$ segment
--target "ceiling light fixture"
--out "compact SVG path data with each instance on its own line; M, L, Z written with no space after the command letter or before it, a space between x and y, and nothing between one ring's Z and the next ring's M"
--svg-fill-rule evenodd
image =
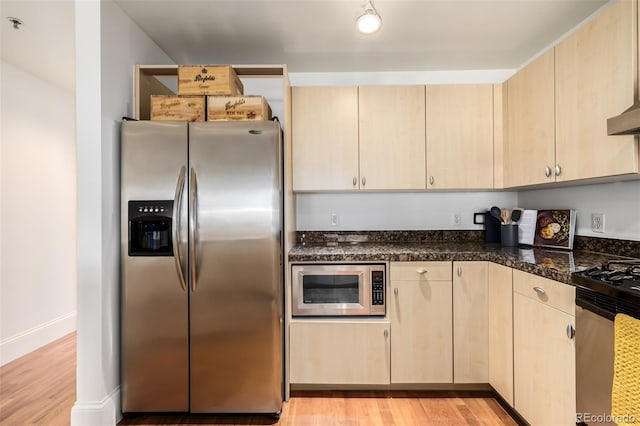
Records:
M363 34L373 34L377 32L381 28L382 24L382 19L374 7L371 0L368 0L364 7L364 13L357 18L356 22L359 32Z
M13 17L7 17L7 20L12 24L14 29L19 30L23 24L23 21L17 18Z

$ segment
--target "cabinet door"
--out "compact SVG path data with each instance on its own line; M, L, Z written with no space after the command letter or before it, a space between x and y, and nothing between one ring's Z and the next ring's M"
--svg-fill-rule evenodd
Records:
M360 188L368 190L400 190L425 189L425 86L371 86L359 88L360 171Z
M489 334L489 382L493 387L505 400L512 408L514 403L513 392L513 293L512 268L493 263L489 263L488 278Z
M489 84L482 85L430 85L426 87L426 134L427 188L432 189L482 189L493 188L493 87Z
M638 172L638 148L633 136L607 136L606 119L617 115L631 106L634 101L634 83L636 79L636 50L637 28L635 24L636 1L618 1L593 20L582 27L556 46L555 68L556 84L556 161L562 170L556 180L562 181Z
M391 281L393 292L390 300L392 360L391 367L391 383L452 383L453 378L452 315L452 280L440 281L424 276L416 281Z
M389 323L385 321L312 320L308 321L291 321L290 326L290 382L296 384L388 384L390 379L390 360Z
M514 392L515 408L531 425L574 425L576 416L575 389L575 353L574 340L568 337L566 329L568 325L575 326L575 317L535 299L523 295L519 293L514 293L514 375L515 381Z
M454 383L489 383L489 363L488 356L489 352L488 315L488 262L453 262L453 319L454 351Z
M521 70L507 81L507 137L505 141L505 155L504 160L505 186L509 187L543 183L554 181L554 175L552 171L555 164L554 63L554 51L551 49ZM548 167L549 176L545 176Z
M294 87L292 91L292 127L293 187L294 191L313 190L350 190L358 187L358 87Z

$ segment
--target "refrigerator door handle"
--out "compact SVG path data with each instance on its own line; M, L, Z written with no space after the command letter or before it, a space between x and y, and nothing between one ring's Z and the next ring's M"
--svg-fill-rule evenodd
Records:
M191 291L195 292L197 285L196 249L197 219L197 215L196 211L197 205L197 185L196 172L194 168L191 168L189 189L190 187L189 206L189 256L191 279L190 277L191 287Z
M186 167L182 166L179 173L174 199L172 218L172 241L175 263L181 287L183 291L186 291L186 282L182 265L182 258L180 250L179 237L179 231L181 227L180 212L180 208L184 191L184 187L186 175Z

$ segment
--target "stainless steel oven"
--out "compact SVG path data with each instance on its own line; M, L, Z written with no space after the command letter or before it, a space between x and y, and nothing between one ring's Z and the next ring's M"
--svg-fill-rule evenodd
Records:
M576 425L616 425L616 419L611 414L615 353L614 354L615 330L614 323L616 315L621 313L640 319L640 260L610 260L599 267L595 267L573 274L573 281L576 285L576 318L575 341L576 367Z
M384 316L386 312L386 270L384 264L315 264L311 265L292 265L292 315L297 316Z

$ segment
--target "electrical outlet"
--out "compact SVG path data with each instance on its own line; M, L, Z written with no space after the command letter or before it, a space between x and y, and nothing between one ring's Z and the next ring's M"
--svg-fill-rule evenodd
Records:
M331 227L332 226L338 226L339 224L339 218L337 214L335 213L331 213L330 220Z
M591 216L591 228L593 232L600 233L604 233L605 231L605 217L604 213L592 213Z
M453 214L452 219L452 224L456 226L461 226L462 220L461 213L459 212L457 212Z

